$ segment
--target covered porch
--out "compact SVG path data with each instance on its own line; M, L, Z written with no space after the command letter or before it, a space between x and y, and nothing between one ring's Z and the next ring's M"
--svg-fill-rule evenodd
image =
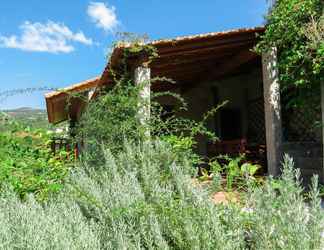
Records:
M197 152L202 156L211 157L223 154L235 156L245 152L248 159L263 166L265 172L275 175L279 173L281 142L281 120L276 115L276 111L270 102L270 95L279 95L279 88L273 88L278 84L277 77L272 78L268 76L276 74L276 69L268 66L275 57L262 57L251 51L257 42L257 34L263 33L263 27L249 30L239 30L221 33L214 33L203 36L180 38L173 41L158 41L153 43L158 50L159 57L148 66L139 65L134 73L137 80L136 74L147 75L141 80L154 79L158 77L165 77L175 80L175 85L167 82L152 82L150 91L173 91L181 95L188 104L188 111L176 114L200 121L205 113L221 103L228 101L219 111L216 116L208 121L207 127L219 137L220 141L212 144L207 138L197 137ZM162 105L171 109L175 102L169 97L163 97L158 100ZM271 115L266 116L266 107ZM267 141L267 131L269 138L274 138Z
M271 51L260 56L253 52L253 47L257 43L259 34L263 32L263 28L240 30L167 40L158 41L151 43L157 48L159 57L148 66L138 63L134 71L135 79L148 80L157 77L166 77L175 80L176 84L171 85L166 82L152 82L151 91L171 90L180 94L188 103L188 112L178 114L197 120L201 120L204 113L224 101L229 101L208 124L208 128L216 133L220 137L220 142L213 144L202 137L197 138L198 142L197 152L203 156L214 156L220 154L233 154L246 153L249 159L262 165L266 173L275 176L280 175L283 153L288 153L295 161L295 167L300 168L302 176L305 182L309 182L311 176L316 173L322 183L324 181L323 166L323 134L321 128L312 128L316 120L322 120L322 110L316 109L308 120L303 119L302 110L287 111L282 100L278 76L277 61L277 52L275 48ZM172 106L172 100L166 98L159 100L163 105ZM315 107L323 107L323 89L321 103L315 103ZM290 136L298 131L298 136Z
M230 154L247 153L251 160L260 163L268 174L276 176L280 173L281 164L283 153L287 152L296 159L296 167L302 168L302 174L310 176L314 173L318 174L323 182L323 168L322 131L315 133L312 137L293 139L287 138L287 131L291 130L291 124L295 123L286 113L282 114L280 90L276 65L276 49L260 56L253 52L253 48L258 40L257 36L263 32L265 28L243 29L163 40L154 41L147 44L155 47L159 56L148 64L146 54L139 53L127 58L126 63L134 77L135 84L139 84L145 81L152 82L143 91L142 98L150 98L150 92L172 91L181 95L188 102L188 111L177 114L200 121L205 113L215 106L224 101L229 101L206 126L220 137L220 142L213 144L203 137L197 138L198 143L197 152L203 156L211 156L219 154ZM94 99L102 86L114 85L114 77L111 72L117 73L125 61L124 50L130 46L126 44L119 44L113 51L109 61L102 75L94 80L86 81L77 91ZM70 118L72 122L76 122L84 107L83 102L77 99L70 109L65 109L68 95L57 93L53 96L47 95L47 102L50 121L54 123ZM172 109L174 102L173 98L163 97L158 100L163 105ZM162 80L154 81L157 77L166 77L175 81L174 85ZM322 98L322 110L324 110L324 98ZM307 130L298 132L308 134Z

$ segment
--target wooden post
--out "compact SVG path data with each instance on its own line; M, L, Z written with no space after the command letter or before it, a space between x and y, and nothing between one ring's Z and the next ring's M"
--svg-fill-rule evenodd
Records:
M279 75L277 65L277 52L274 47L271 52L265 53L262 56L263 78L264 95L265 109L265 119L266 137L268 173L273 176L278 176L280 172L282 156L282 130L280 94Z
M148 125L150 117L150 85L151 73L150 68L141 66L135 69L135 77L134 75L135 84L141 86L140 97L139 106L140 104L139 115L139 120L141 124L145 126ZM150 131L148 127L145 132L146 137L150 137Z
M324 183L324 82L321 82L321 104L322 120L322 142L323 158L323 164L321 172L321 176L318 177L320 178L319 181L323 183Z

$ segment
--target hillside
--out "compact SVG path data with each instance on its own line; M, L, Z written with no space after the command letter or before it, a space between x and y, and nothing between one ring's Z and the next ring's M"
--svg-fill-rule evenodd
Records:
M22 108L8 110L4 110L2 111L10 117L24 124L32 127L43 128L47 128L49 125L47 119L47 115L46 110L30 108L26 107L22 107Z

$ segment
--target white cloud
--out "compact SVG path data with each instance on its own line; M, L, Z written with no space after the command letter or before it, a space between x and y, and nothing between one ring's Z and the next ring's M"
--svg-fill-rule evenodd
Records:
M105 31L109 31L112 32L117 26L119 22L118 21L117 16L115 12L115 7L113 6L109 7L109 6L102 2L90 2L89 7L88 5L87 13L90 17L92 21L96 24L96 26L105 30Z
M33 23L26 21L19 27L21 31L21 36L17 37L16 35L8 36L0 36L0 47L22 49L20 50L29 51L45 52L54 53L68 53L74 51L74 46L70 43L75 42L87 45L92 45L93 43L92 39L86 37L82 31L75 33L71 31L68 27L63 24L49 21L45 24L39 23Z

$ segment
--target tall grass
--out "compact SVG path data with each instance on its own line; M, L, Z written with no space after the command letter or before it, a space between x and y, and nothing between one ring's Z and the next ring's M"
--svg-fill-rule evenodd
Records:
M321 234L323 227L323 219L316 188L311 193L311 199L306 201L296 180L296 171L292 168L293 162L286 157L283 176L279 181L267 180L264 188L250 190L244 208L239 204L215 205L209 198L207 192L193 185L189 171L191 162L174 154L167 144L159 142L136 145L125 144L124 150L114 155L103 147L104 162L95 168L84 161L81 168L77 168L70 178L69 184L61 195L41 207L31 196L25 203L11 195L2 194L0 206L0 249L321 249Z

